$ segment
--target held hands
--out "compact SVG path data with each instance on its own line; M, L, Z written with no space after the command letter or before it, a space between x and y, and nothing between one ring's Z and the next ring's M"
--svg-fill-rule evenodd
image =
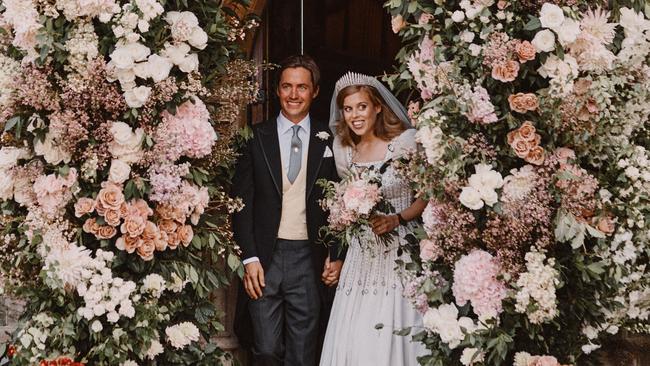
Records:
M263 267L259 261L255 261L245 265L245 272L243 282L245 290L251 299L256 300L263 296L262 290L265 286L264 273Z
M397 215L378 215L371 218L370 221L373 231L377 235L382 235L392 231L399 226L399 220Z
M331 287L337 284L338 282L343 262L342 260L330 261L328 256L325 261L324 268L321 278L324 284Z

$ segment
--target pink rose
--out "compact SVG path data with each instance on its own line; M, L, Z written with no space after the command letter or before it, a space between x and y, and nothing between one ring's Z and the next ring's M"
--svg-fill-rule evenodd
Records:
M424 261L434 261L439 258L442 254L441 249L436 245L434 241L427 239L420 241L420 258Z
M125 251L129 253L133 253L136 249L140 247L142 240L138 237L123 236L119 238L118 238L116 242L116 247L117 249Z
M134 237L138 236L143 233L144 229L145 229L146 223L145 219L140 216L136 215L131 215L126 217L120 228L122 234L125 234L129 236Z
M516 52L520 62L523 63L534 60L536 56L536 50L534 46L528 41L523 41L516 46Z
M104 218L107 224L114 227L119 226L121 218L121 215L119 210L110 210L110 209L105 211Z
M575 152L571 149L565 147L561 147L555 150L555 154L561 163L567 163L569 159L575 159L576 157Z
M177 231L178 237L183 245L183 246L187 247L191 242L193 238L193 231L191 226L189 225L183 225L179 227Z
M516 61L511 60L504 63L495 64L492 69L492 77L496 80L503 82L510 82L515 80L518 75L520 64Z
M145 261L149 261L153 259L154 257L154 253L156 248L154 243L153 240L143 240L140 246L136 250L138 255Z
M109 182L105 182L104 187L99 192L97 198L97 203L104 209L108 209L119 210L121 205L125 201L122 191L121 187L113 183Z
M91 198L83 197L85 198L81 198L75 203L74 207L75 211L75 216L78 218L86 214L92 213L94 211L95 207L95 200Z
M528 361L528 365L526 366L561 366L555 357L551 356L532 356Z

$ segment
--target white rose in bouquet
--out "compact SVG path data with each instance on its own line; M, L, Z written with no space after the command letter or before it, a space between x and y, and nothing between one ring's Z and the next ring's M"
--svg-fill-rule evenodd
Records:
M554 4L550 3L544 3L541 9L540 16L540 20L542 27L546 28L555 29L561 26L565 20L565 17L562 9L558 6Z
M138 62L146 60L149 55L151 54L151 50L146 46L138 42L134 42L127 44L124 48L132 58L134 61Z
M464 187L459 197L461 203L468 208L472 210L478 210L480 209L485 205L478 190L472 187Z
M545 29L536 34L531 43L535 47L538 52L552 52L555 48L555 35L551 30Z
M478 190L485 189L492 189L492 190L500 188L503 186L503 179L500 173L493 170L491 165L487 164L476 164L475 169L476 173L471 176L468 180L470 185Z
M126 163L118 159L113 159L111 165L109 172L109 176L108 180L114 183L119 184L123 183L129 178L131 170L130 166Z
M130 51L127 47L119 47L118 45L110 55L111 62L116 68L121 69L131 69L134 65L134 60L133 56Z
M162 81L168 77L172 67L173 67L173 63L167 58L154 54L148 57L148 62L145 64L149 71L149 76L157 83Z
M480 189L479 191L481 199L483 200L485 204L491 207L497 202L498 202L498 195L494 189Z
M127 105L132 108L138 108L144 105L148 99L151 93L151 88L144 86L139 86L125 91L124 95Z

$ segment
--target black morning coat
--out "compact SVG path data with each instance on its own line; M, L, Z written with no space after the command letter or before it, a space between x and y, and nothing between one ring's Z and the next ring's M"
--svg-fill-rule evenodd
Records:
M282 209L282 168L276 117L262 123L253 126L253 136L242 148L236 167L231 196L241 198L245 206L242 210L234 214L232 218L234 238L242 251L242 259L258 256L266 272L271 261L276 244ZM312 245L312 257L313 267L317 274L316 278L320 279L325 259L329 253L331 260L341 259L342 254L337 246L327 247L319 241L319 229L327 224L327 214L318 203L323 197L323 189L315 183L320 178L335 181L339 180L333 155L324 157L327 146L332 151L333 136L326 123L311 118L310 127L310 136L306 168L306 217L309 241ZM248 296L240 290L236 320L236 332L244 343L249 338L248 329L242 329L241 321L246 322L242 317L246 312ZM321 293L326 303L329 292L323 284ZM323 132L327 133L327 138L323 139L316 135Z

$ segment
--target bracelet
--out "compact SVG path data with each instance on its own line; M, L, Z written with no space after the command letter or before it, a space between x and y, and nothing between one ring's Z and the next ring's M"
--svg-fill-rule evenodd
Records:
M405 226L407 225L408 221L404 219L402 215L400 214L402 213L397 213L398 220L400 225Z

